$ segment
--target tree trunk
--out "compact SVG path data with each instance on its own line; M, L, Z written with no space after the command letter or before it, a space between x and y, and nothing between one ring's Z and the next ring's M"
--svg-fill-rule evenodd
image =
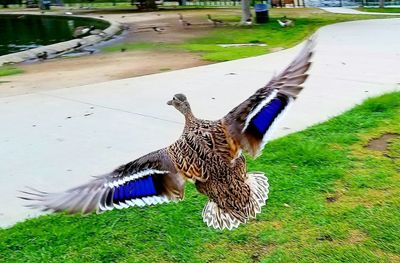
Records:
M385 0L379 0L379 8L384 8L385 4Z
M155 0L145 0L145 9L148 10L156 10L157 8L157 4L156 6Z
M246 24L246 22L251 21L252 13L251 15L250 4L250 0L241 0L242 8L242 13L241 24Z
M178 0L178 5L181 6L186 6L186 0Z
M137 6L139 10L146 10L148 11L153 10L157 10L157 3L156 5L155 0L139 0Z
M8 8L8 0L2 0L3 9L4 8Z

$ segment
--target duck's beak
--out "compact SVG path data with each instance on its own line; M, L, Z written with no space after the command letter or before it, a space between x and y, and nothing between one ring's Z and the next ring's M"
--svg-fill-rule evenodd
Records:
M172 102L174 101L171 100L167 102L167 105L173 105Z

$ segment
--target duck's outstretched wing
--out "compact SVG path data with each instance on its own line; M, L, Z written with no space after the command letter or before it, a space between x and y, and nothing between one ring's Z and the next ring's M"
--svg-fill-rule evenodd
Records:
M146 155L131 162L121 166L109 174L97 177L88 183L59 193L47 193L31 189L32 191L22 191L24 196L19 197L32 202L28 206L44 210L59 211L66 211L72 213L89 213L93 211L102 212L108 210L126 208L132 206L141 206L157 204L171 201L182 200L184 193L184 178L178 174L165 149L163 149Z
M244 150L253 156L257 156L264 146L268 139L272 127L283 114L301 91L304 88L300 86L308 77L306 73L311 64L310 60L312 56L312 50L315 42L310 38L300 53L290 65L280 74L272 78L268 84L262 88L258 90L250 97L232 110L223 118L223 122L227 129L229 134L240 146Z

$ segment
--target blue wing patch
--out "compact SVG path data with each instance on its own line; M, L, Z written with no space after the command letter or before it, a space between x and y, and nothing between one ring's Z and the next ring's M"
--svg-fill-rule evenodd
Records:
M258 137L262 138L271 126L274 121L277 117L284 109L288 105L288 100L284 97L280 96L273 99L266 105L252 118L246 131L249 131Z
M157 195L159 194L156 189L154 182L153 176L149 176L143 177L134 181L129 181L124 184L114 188L113 201L114 203L119 202L123 202L127 200L144 197Z

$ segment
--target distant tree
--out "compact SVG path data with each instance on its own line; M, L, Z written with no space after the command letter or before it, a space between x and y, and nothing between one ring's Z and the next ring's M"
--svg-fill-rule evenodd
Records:
M186 4L186 0L178 0L179 7L180 6L185 6Z
M251 21L252 14L251 16L250 4L250 0L241 0L242 6L242 11L241 24L246 24L250 19Z
M379 6L380 8L384 8L385 4L385 0L379 0Z
M9 4L8 0L1 0L2 2L3 8L8 8L8 4Z
M138 3L137 5L139 9L150 10L156 10L157 8L157 3L156 5L155 0L138 0L137 3Z

